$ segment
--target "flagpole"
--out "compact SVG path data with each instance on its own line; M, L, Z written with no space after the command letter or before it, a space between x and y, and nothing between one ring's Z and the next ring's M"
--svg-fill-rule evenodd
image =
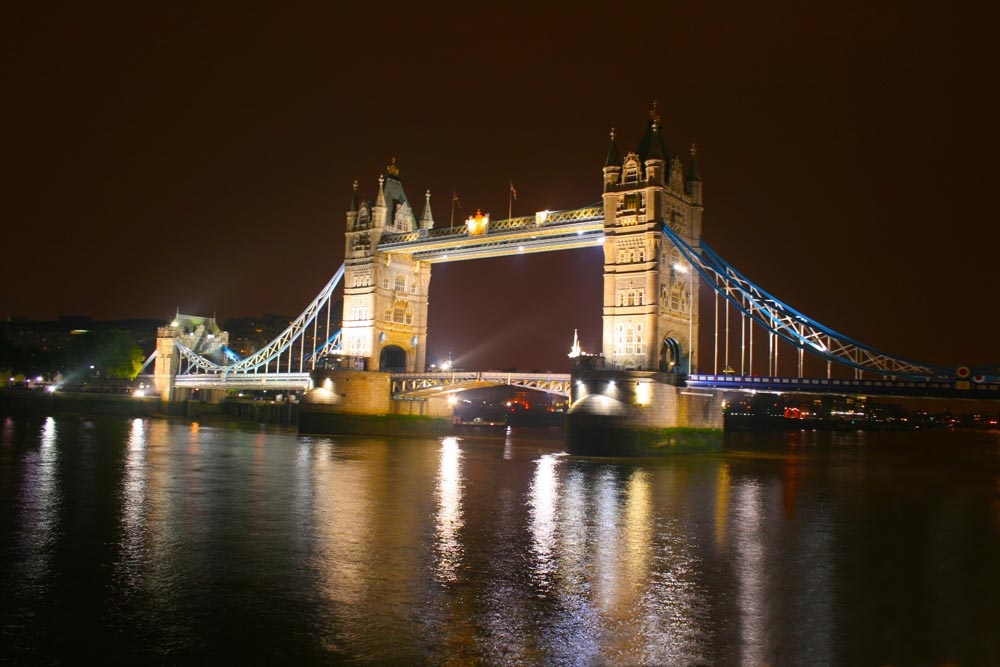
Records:
M514 192L513 188L512 181L509 182L508 203L508 220L512 219L512 204L513 192Z
M450 226L454 228L454 212L456 200L456 194L453 190L453 197L451 203L451 211Z

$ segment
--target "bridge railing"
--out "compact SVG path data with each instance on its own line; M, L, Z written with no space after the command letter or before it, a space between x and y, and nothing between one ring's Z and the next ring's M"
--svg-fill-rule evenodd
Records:
M524 216L490 222L485 236L498 232L528 228L560 226L569 223L602 219L604 214L603 208L599 206L591 206L582 208L559 211L545 212L540 223L538 215ZM466 225L425 230L388 234L381 237L380 247L417 242L430 239L441 240L449 238L464 238L470 234Z

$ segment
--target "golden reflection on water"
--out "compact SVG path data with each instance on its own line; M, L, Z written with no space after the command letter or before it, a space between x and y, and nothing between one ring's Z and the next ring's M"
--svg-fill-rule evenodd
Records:
M462 493L462 454L457 437L446 437L441 440L439 466L436 482L436 497L438 506L435 518L435 528L436 540L435 544L436 558L435 574L439 581L448 582L457 581L456 572L462 562L463 546L459 533L463 526Z
M61 500L57 470L59 461L58 434L55 419L49 416L44 422L38 436L39 447L36 451L29 450L25 455L24 475L19 500L21 520L18 538L19 551L33 555L24 564L24 578L32 582L40 582L49 573L52 550L51 546L57 536L60 504Z
M724 551L726 544L729 514L730 512L729 503L731 483L729 464L723 463L718 465L717 472L715 503L715 513L714 522L716 546L720 551Z
M559 485L556 470L558 459L555 454L545 454L535 461L535 469L529 492L529 501L532 540L532 555L533 573L538 584L546 590L551 583L550 576L557 570L557 564L555 559L556 547L557 519L556 514Z
M147 475L146 451L147 441L146 424L143 419L136 418L132 422L127 440L121 493L122 499L121 524L123 548L123 559L126 565L133 565L141 557L144 541L145 514ZM135 577L134 571L130 571L126 576Z
M758 481L749 479L737 484L733 511L734 541L732 552L734 560L733 568L736 574L741 656L741 664L758 665L765 664L769 655L767 646L768 610L766 604L766 585L764 573L765 556L762 489Z
M315 521L318 544L320 573L323 583L323 593L331 602L342 605L356 605L364 602L366 591L366 578L371 566L373 524L371 466L338 457L331 450L331 456L314 457L312 461Z

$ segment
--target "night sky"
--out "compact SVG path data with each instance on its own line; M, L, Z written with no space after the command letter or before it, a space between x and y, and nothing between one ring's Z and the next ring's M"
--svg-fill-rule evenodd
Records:
M515 216L599 202L609 129L615 126L623 152L636 147L655 98L669 149L678 154L697 141L705 192L704 239L736 267L779 298L839 332L898 355L946 365L1000 363L998 277L998 12L995 3L892 3L708 3L494 4L288 3L266 10L216 3L7 3L0 9L3 161L1 317L44 318L74 313L98 318L169 317L180 311L220 317L301 311L343 260L345 216L355 178L365 198L374 199L378 175L395 155L407 194L419 215L429 188L437 227L448 225L452 191L462 199L456 222L478 209L506 218L509 180L518 188ZM451 352L463 367L565 370L574 327L590 352L600 347L601 250L595 249L433 266L429 334L430 360Z

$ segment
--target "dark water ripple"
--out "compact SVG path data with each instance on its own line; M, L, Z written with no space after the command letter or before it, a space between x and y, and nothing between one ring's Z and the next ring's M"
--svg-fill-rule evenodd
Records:
M216 427L158 420L0 417L0 661L15 664L76 664L86 660L154 664L241 662L250 663L440 665L1000 665L1000 434L937 432L933 433L735 435L724 454L657 461L582 460L562 455L560 444L513 434L505 440L462 439L304 438L288 432Z

